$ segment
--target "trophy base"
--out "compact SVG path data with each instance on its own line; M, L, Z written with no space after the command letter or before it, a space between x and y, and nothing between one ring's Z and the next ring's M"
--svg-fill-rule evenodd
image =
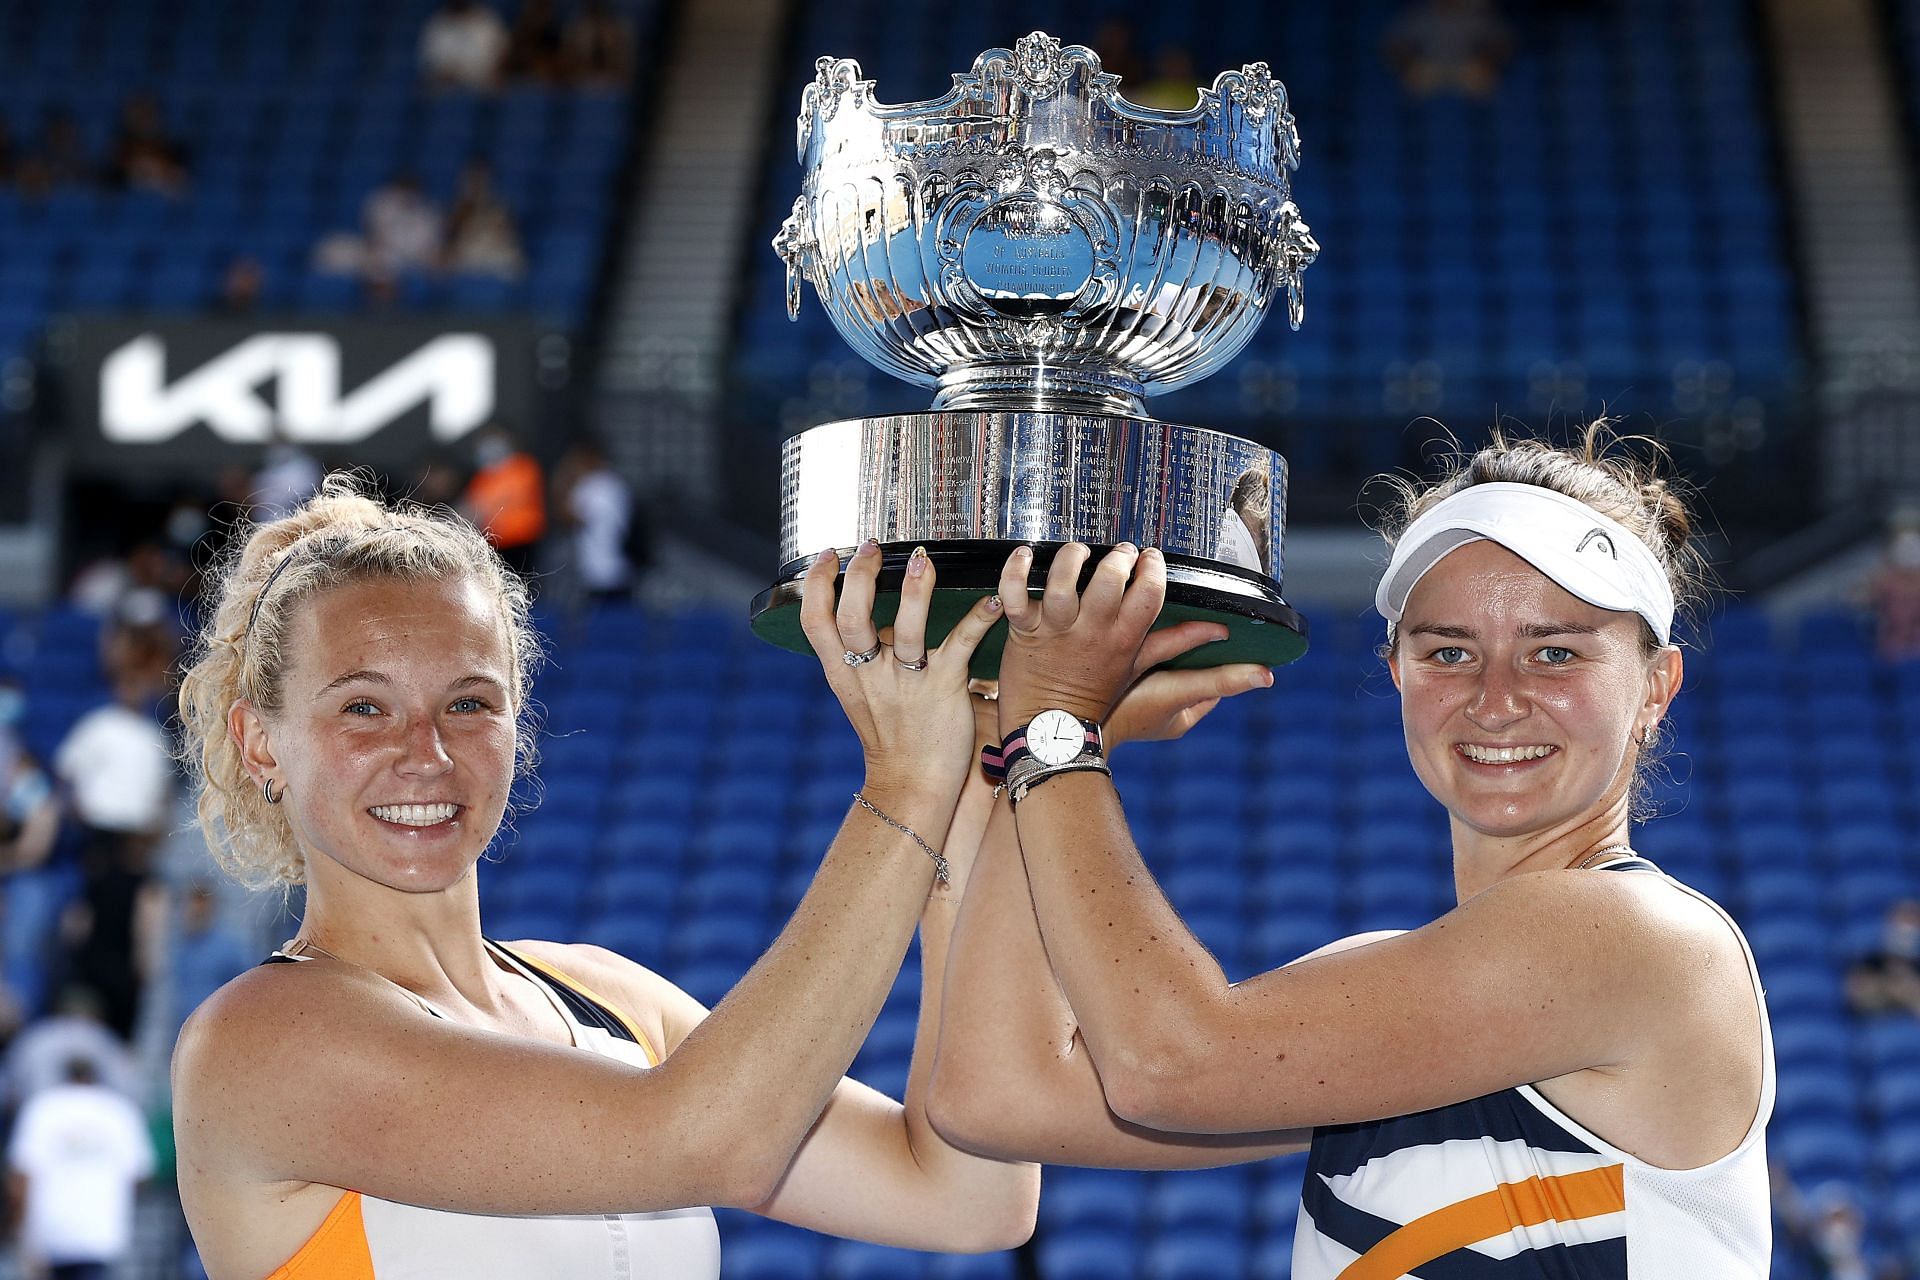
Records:
M1183 655L1167 665L1179 669L1255 663L1273 668L1293 662L1307 651L1307 621L1260 579L1218 564L1169 554L1167 595L1155 629L1195 619L1227 625L1228 638ZM938 580L929 614L928 645L934 648L977 600L996 591L1003 565L1019 541L979 540L926 543ZM782 567L778 581L755 597L749 609L753 633L770 643L795 652L812 652L799 620L802 586L810 561L797 560ZM874 613L876 624L889 626L897 609L905 567L914 545L883 542ZM975 678L997 679L1006 630L997 624L980 644L970 667ZM1059 543L1036 543L1032 584L1042 582ZM1095 562L1108 548L1096 546L1081 579L1083 588ZM843 559L853 549L842 548Z

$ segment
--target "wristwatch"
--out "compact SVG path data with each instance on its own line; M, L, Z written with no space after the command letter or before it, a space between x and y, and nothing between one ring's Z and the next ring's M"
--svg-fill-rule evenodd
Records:
M1009 734L1002 744L1001 754L1009 797L1014 804L1024 799L1030 789L1047 778L1062 773L1092 770L1110 774L1110 769L1105 761L1100 725L1058 708L1040 711L1027 724Z

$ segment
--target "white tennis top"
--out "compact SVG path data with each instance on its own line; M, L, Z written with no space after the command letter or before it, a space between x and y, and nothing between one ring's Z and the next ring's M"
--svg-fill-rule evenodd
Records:
M308 1242L266 1280L435 1280L455 1276L468 1280L521 1280L535 1276L559 1280L717 1280L721 1262L714 1214L705 1206L638 1214L505 1217L457 1213L391 1202L348 1190ZM643 1066L657 1066L660 1059L630 1018L577 981L533 959L489 941L489 949L507 965L532 979L568 1022L576 1047ZM269 963L302 961L312 957L276 952Z

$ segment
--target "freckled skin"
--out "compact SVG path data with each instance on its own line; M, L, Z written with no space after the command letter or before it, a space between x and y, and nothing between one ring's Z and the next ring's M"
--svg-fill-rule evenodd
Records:
M470 580L417 583L377 580L335 588L300 607L287 650L296 657L286 676L282 709L268 724L267 735L287 793L285 804L313 880L325 885L345 874L408 893L438 893L467 878L501 820L513 776L515 737L511 655L504 620L486 591ZM407 830L371 816L373 806L415 801L450 801L463 807L446 829ZM323 693L336 678L360 670L385 678L358 678ZM486 683L461 684L476 675Z
M1401 695L1405 736L1411 762L1423 785L1450 811L1459 850L1522 839L1535 846L1592 821L1594 814L1624 813L1634 762L1632 742L1637 725L1657 718L1654 678L1640 647L1642 622L1634 615L1602 610L1577 599L1504 547L1484 539L1450 552L1420 580L1409 599L1390 666ZM1461 744L1554 747L1546 758L1511 767L1476 765L1459 754ZM1525 635L1520 629L1544 621L1592 630L1588 634ZM1422 634L1428 625L1466 634Z

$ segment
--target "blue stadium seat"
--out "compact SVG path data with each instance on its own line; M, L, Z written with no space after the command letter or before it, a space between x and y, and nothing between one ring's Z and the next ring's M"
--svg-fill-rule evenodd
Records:
M1155 1229L1163 1235L1203 1233L1236 1237L1246 1229L1252 1217L1253 1184L1250 1167L1242 1165L1206 1170L1185 1171L1159 1175L1148 1193L1149 1217Z
M826 1250L823 1274L826 1280L912 1280L923 1275L928 1258L927 1254L854 1241L841 1240L832 1242Z
M716 963L734 966L737 972L743 972L772 940L775 933L758 911L751 914L704 914L675 924L669 940L669 955L676 971L682 968L690 969Z
M1163 1236L1148 1246L1142 1261L1141 1274L1143 1280L1235 1280L1249 1275L1250 1260L1247 1249L1238 1236L1187 1230Z
M936 1255L927 1262L923 1275L925 1280L1016 1280L1015 1254L1004 1251L993 1253Z
M1049 1280L1138 1280L1142 1275L1141 1260L1133 1245L1104 1232L1071 1231L1048 1235L1039 1241L1037 1250L1042 1274Z
M1783 1125L1768 1134L1769 1154L1781 1160L1798 1186L1815 1186L1828 1181L1859 1182L1866 1173L1867 1161L1857 1132L1850 1126L1844 1127L1818 1121L1804 1127Z
M1048 1170L1040 1203L1040 1219L1044 1226L1043 1238L1076 1234L1103 1234L1130 1240L1144 1219L1148 1190L1145 1176L1121 1171L1064 1167Z
M793 1228L775 1235L762 1230L749 1235L743 1220L735 1230L735 1213L741 1220L747 1217L744 1213L720 1211L724 1271L729 1280L813 1280L820 1275L827 1244L826 1238Z

